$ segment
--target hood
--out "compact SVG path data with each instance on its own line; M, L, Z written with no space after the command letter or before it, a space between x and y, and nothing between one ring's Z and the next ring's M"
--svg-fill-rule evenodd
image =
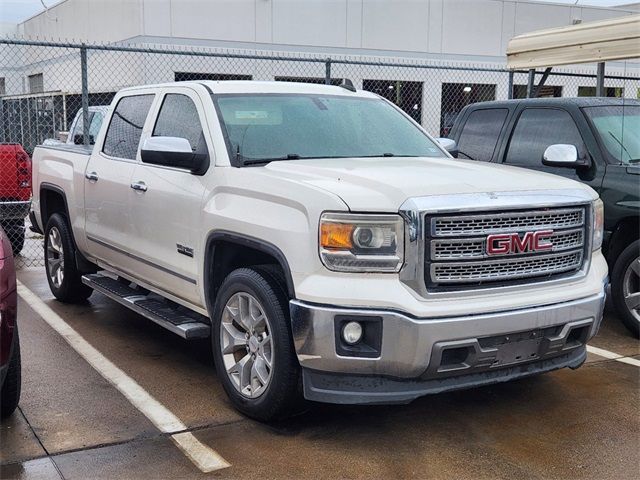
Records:
M330 192L340 197L352 211L396 212L408 198L436 195L518 191L571 189L582 188L580 183L558 176L521 168L448 158L345 158L339 159L279 161L266 165L265 170L279 177L286 177Z

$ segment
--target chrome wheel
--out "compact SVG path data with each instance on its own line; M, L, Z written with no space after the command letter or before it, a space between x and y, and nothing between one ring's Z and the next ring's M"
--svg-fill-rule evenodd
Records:
M227 302L223 311L220 326L220 344L225 370L236 390L248 398L257 398L265 391L271 379L273 368L273 351L270 324L262 306L256 298L246 292L240 292L233 295Z
M61 288L64 278L64 254L61 234L57 227L52 227L47 238L46 247L46 257L49 277L53 285L57 288Z
M638 322L640 322L640 257L636 257L629 265L626 270L623 279L623 294L626 306L634 319Z

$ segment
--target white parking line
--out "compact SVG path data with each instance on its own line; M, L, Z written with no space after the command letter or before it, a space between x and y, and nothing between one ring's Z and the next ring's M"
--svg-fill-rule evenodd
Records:
M640 368L640 360L628 357L623 356L613 352L596 347L587 344L587 351L594 354L599 356L635 366Z
M56 313L18 280L18 293L39 316L67 341L70 346L91 365L94 369L117 389L143 414L163 433L171 434L171 439L186 456L203 472L210 472L231 466L217 452L202 443L191 432L185 432L187 426L176 416L145 390L135 381L91 345Z

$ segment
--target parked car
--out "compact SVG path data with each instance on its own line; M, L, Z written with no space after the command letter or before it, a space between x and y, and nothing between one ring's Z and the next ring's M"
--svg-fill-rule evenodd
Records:
M17 319L17 302L16 279L12 249L9 239L0 226L0 416L4 418L10 416L15 410L19 402L21 389L21 366Z
M592 188L558 176L453 159L422 128L396 106L374 94L351 87L278 82L193 82L127 88L118 93L93 148L70 146L65 149L38 147L34 154L34 217L45 233L45 270L53 296L64 302L84 301L96 290L187 339L210 336L220 381L236 408L248 415L265 421L290 413L300 394L312 401L357 404L405 403L426 394L505 381L564 367L578 368L586 359L586 343L598 330L604 303L608 267L601 253L602 204Z
M603 249L611 274L611 292L613 302L622 321L636 337L640 334L640 101L629 99L599 98L544 98L480 103L467 106L460 114L450 137L456 142L460 157L489 162L523 167L564 176L588 185L599 193L604 203L605 221Z
M82 145L84 142L84 134L83 111L81 108L76 114L69 130L58 132L58 139L47 139L42 143L45 145L76 144ZM94 145L96 136L99 131L105 116L108 110L109 106L89 106L89 136L90 134L89 144Z
M20 253L24 245L25 235L25 225L24 221L29 212L31 197L31 159L20 144L2 143L0 147L0 226L4 228L13 248L14 255Z

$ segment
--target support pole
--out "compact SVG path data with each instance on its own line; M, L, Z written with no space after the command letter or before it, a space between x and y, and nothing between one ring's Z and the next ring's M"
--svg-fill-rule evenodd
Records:
M528 76L527 93L527 98L532 98L534 86L535 78L535 69L530 69L529 72Z
M81 63L81 78L83 121L83 142L87 147L90 143L89 132L89 110L88 87L87 47L83 44L80 49Z
M596 95L598 97L604 97L605 95L604 81L605 71L605 62L601 62L597 64L597 72Z
M552 67L548 67L543 74L538 84L535 88L535 90L533 94L533 98L537 98L538 97L542 87L543 87L552 69Z

